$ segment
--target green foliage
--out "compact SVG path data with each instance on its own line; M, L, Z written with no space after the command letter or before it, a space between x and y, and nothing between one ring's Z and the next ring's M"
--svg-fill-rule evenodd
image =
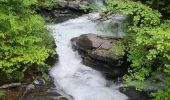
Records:
M39 8L46 8L51 9L56 5L57 5L58 0L34 0L36 3L33 5Z
M143 5L140 3L135 2L127 0L107 0L107 5L108 3L107 9L107 13L109 14L115 13L119 13L131 16L133 17L133 25L136 26L142 26L140 27L147 26L155 26L160 24L160 20L161 14L157 11L152 10L152 9L147 6ZM107 14L105 15L109 16Z
M169 13L170 15L170 2L167 0L143 0L145 1L141 0L132 0L135 1L142 1L142 3L143 3L154 9L159 10L160 13L166 18L170 18Z
M97 12L102 11L102 7L94 3L90 4L89 4L85 6L81 7L82 10L86 12Z
M91 4L81 7L82 10L86 12L91 12L99 10L96 8L98 8L96 4Z
M131 75L138 80L144 81L142 80L146 79L144 78L150 76L151 73L155 71L162 71L166 73L170 74L169 67L170 62L169 64L170 58L169 60L170 53L169 55L170 49L170 33L169 35L170 30L167 28L166 30L165 26L167 25L163 24L158 27L151 27L153 28L147 27L139 28L139 29L136 33L136 39L134 44L133 42L133 46L130 47L129 55L129 59L132 63L131 67L134 68L131 70L135 71L134 75ZM140 73L136 75L136 70L140 71ZM146 69L142 71L143 68L145 68Z
M107 0L107 11L103 13L103 17L106 17L114 13L119 13L127 15L131 18L132 22L133 23L129 23L129 31L127 37L125 38L128 44L128 50L129 56L128 54L128 59L131 63L131 67L129 69L129 74L124 77L127 83L130 84L135 84L138 89L143 88L142 84L136 84L137 83L144 83L145 79L151 77L156 73L165 73L170 76L170 20L162 20L161 18L161 14L157 11L139 2L136 2L128 0ZM169 100L169 96L168 96L170 88L169 88L169 84L166 84L166 83L170 82L169 78L165 83L163 79L163 81L168 87L163 90L158 90L158 92L154 94L156 100Z
M113 53L117 55L118 56L123 56L125 53L125 47L123 43L121 42L123 41L119 41L115 43L114 42L112 49Z
M33 64L38 65L36 66L44 67L45 65L44 61L51 55L55 55L55 53L52 47L53 47L53 39L46 27L43 19L38 15L37 16L33 10L32 12L31 6L37 3L37 0L0 0L0 52L0 73L1 81L18 80L23 78L24 76L24 72Z
M4 99L3 98L5 95L4 91L0 90L0 99Z
M166 78L168 79L164 80L164 82L166 85L165 89L161 90L157 90L157 92L156 93L152 93L151 95L157 98L153 99L156 100L170 100L170 95L169 97L170 91L170 78Z

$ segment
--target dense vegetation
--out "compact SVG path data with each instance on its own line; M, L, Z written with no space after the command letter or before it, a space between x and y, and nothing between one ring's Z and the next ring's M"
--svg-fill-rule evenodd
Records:
M161 1L157 0L153 0L142 2L135 2L138 0L107 0L107 11L106 11L102 14L103 18L107 18L109 16L116 13L120 13L125 15L129 17L130 21L128 27L128 33L126 37L121 41L122 46L125 46L124 51L128 53L128 61L132 63L128 71L129 73L130 74L124 76L125 81L130 85L135 85L138 90L143 89L143 88L147 89L148 87L146 80L150 80L152 84L160 82L164 84L165 85L163 89L158 88L152 95L152 97L153 95L155 100L170 100L170 76L169 78L170 72L170 20L169 11L170 7L170 3L165 0ZM164 77L159 78L157 77L162 74L164 74ZM120 46L120 42L119 42L118 46L119 48Z
M0 84L2 84L6 82L17 81L23 79L24 75L25 72L30 69L30 68L33 64L36 70L43 72L43 70L47 68L47 64L46 66L45 61L49 56L53 56L56 54L54 48L54 40L53 38L47 29L45 25L44 19L35 12L35 11L38 7L50 4L51 0L0 0L0 53Z
M119 54L124 55L126 52L128 55L128 60L131 64L127 75L124 76L125 82L129 85L137 86L135 87L140 90L149 88L149 84L145 81L148 80L153 84L162 83L164 84L164 88L159 88L150 94L157 100L170 100L170 60L170 2L167 0L106 0L107 10L102 13L103 19L108 19L110 15L117 13L125 15L130 19L128 25L128 34L116 45L114 45L113 50L116 50ZM30 70L31 67L36 67L34 68L42 73L48 66L45 62L48 57L56 54L53 48L54 44L53 43L54 41L51 35L47 29L45 25L44 19L35 12L40 7L47 7L52 6L53 0L0 0L0 65L0 85L7 82L19 81L23 79L26 71ZM90 10L93 9L97 10L94 4L84 9ZM0 90L0 97L4 95ZM159 78L161 74L163 77Z
M47 58L56 56L56 53L54 49L54 40L53 38L47 29L45 25L44 19L34 11L40 7L51 7L52 4L54 0L0 0L0 52L0 85L11 82L22 81L22 78L23 80L25 74L33 67L39 73L45 75L47 75L43 72L47 69L48 65L45 63ZM4 95L5 91L0 90L0 98L1 100Z

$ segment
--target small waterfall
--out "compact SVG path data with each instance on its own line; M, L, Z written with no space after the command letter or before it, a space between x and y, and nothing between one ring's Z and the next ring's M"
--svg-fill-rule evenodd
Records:
M127 100L128 98L127 96L121 93L120 93L118 89L119 85L115 84L112 81L110 86L107 85L110 84L110 81L106 80L103 75L99 72L89 67L82 64L80 55L78 55L78 53L73 51L71 47L70 40L71 38L79 36L82 34L93 33L101 35L110 35L116 37L121 37L123 34L121 23L121 21L125 19L125 17L120 15L113 16L112 15L110 20L105 21L99 24L95 23L96 22L91 20L95 19L94 20L100 17L101 16L97 13L90 13L92 14L85 15L81 17L73 19L71 19L65 22L53 25L49 25L49 30L50 28L53 32L53 33L57 47L56 51L58 52L59 56L59 62L52 68L50 73L53 78L54 76L54 82L56 86L57 89L62 90L73 97L76 100ZM99 7L104 8L104 5L103 0L88 0L89 3L98 5ZM107 27L108 23L112 23L111 24L112 31L110 31L102 32L103 27Z
M101 0L86 0L90 3L93 3L101 5L103 5L103 2L105 1Z
M99 34L100 35L104 34L105 36L106 34L110 35L110 33L98 31L101 27L96 24L96 23L89 20L89 15L84 15L84 16L74 19L69 20L63 23L53 25L49 25L49 27L53 32L55 40L57 47L56 51L58 52L59 56L59 62L52 68L50 73L53 78L54 76L54 82L56 86L57 87L65 92L70 95L74 97L75 100L127 100L128 98L127 96L119 92L118 87L120 86L113 83L109 86L107 85L111 82L107 81L101 73L89 67L82 64L81 62L81 58L78 54L78 53L73 51L71 47L70 40L71 38L76 37L82 34L93 33Z
M127 28L128 24L127 26L128 21L126 16L118 14L114 14L109 17L109 20L103 21L105 22L102 22L101 26L103 27L103 31L112 33L113 35L114 33L114 37L120 37L120 38L126 35L127 31Z
M107 32L105 31L112 33L114 33L114 36L117 37L122 37L126 35L127 29L127 22L128 24L127 19L127 17L123 15L118 14L114 14L110 16L109 17L110 20L105 20L107 21L102 22L102 24L100 24L101 28L100 26L100 31L104 31ZM94 4L97 6L98 10L98 12L102 12L106 10L106 8L104 4L104 0L87 0L89 3Z
M93 4L97 7L98 11L99 12L100 12L106 9L104 3L104 1L102 0L87 0L89 3L93 5Z

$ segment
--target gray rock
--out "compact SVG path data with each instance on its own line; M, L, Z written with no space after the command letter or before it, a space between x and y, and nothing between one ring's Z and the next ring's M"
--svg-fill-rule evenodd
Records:
M58 5L65 8L66 7L68 6L68 1L66 0L58 0Z
M41 77L37 77L33 82L34 85L45 85L45 80Z
M69 95L66 94L62 91L57 89L54 85L52 80L45 83L41 84L35 84L35 82L32 82L34 83L30 85L34 87L35 88L28 89L26 90L22 98L20 99L23 100L73 100L73 98ZM38 80L38 81L41 79L37 78L36 81ZM40 81L39 83L41 83Z
M98 49L105 49L107 50L111 48L113 43L117 41L117 40L109 36L100 36L93 34L84 34L78 37L72 38L71 41L73 45L78 46L85 51L87 50Z
M58 3L58 4L60 7L69 8L77 10L83 10L81 9L84 5L85 7L88 3L87 0L59 0Z
M114 38L110 36L101 36L93 34L84 34L78 37L72 38L71 41L73 49L78 51L82 57L83 58L82 63L93 68L98 70L102 72L102 73L110 78L115 78L123 76L127 70L127 66L124 65L127 65L123 63L123 64L121 63L124 58L124 56L114 54L111 49L112 49L113 44L117 41L118 41L118 38Z
M84 12L73 10L68 8L60 7L56 7L58 8L54 8L50 10L48 9L39 9L37 12L44 16L48 19L51 19L46 21L52 22L51 21L55 23L61 23L70 19L76 18L82 15L83 13Z
M152 100L151 96L150 98L147 92L143 91L138 91L134 88L136 87L125 87L127 88L121 87L120 89L120 93L121 92L128 96L130 98L127 100Z

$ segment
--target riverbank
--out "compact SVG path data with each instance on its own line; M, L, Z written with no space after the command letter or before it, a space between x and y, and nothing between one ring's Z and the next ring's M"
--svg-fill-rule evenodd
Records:
M46 81L42 78L42 74L37 71L38 70L34 68L37 66L32 65L30 69L27 71L26 71L24 79L18 83L19 85L14 85L12 84L16 84L15 82L11 83L1 84L3 88L3 84L11 87L7 87L3 89L1 89L4 93L5 96L1 99L6 100L24 100L26 99L28 94L31 96L35 94L34 92L37 91L44 93L48 91L47 90L53 87L54 87L53 81L53 79L51 78L47 81ZM55 23L60 23L69 19L74 18L75 18L81 15L82 13L73 10L61 8L56 8L58 9L53 9L49 11L48 9L41 9L41 12L37 12L44 16L48 19L49 18ZM58 56L57 54L54 56L50 56L46 59L45 63L49 65L49 66L53 66L58 60ZM52 90L57 92L52 92L52 94L59 94L57 96L59 100L64 100L69 97L66 96L61 96L66 94L60 91L59 93L56 91L59 91L54 89L54 88ZM41 81L42 79L45 83L44 84L34 85L34 82L37 81L37 77L38 78L41 77ZM53 49L55 49L57 47L55 43L53 41ZM43 89L44 88L44 90L42 90L41 92L40 87ZM46 95L50 97L51 95L49 94ZM28 91L27 88L30 88ZM47 73L48 75L48 71L46 71ZM44 97L38 96L42 98ZM55 15L57 16L52 16ZM66 97L65 99L63 98ZM48 77L47 75L46 77ZM13 86L9 86L11 85ZM33 87L30 87L31 86Z
M37 10L38 14L44 16L48 25L47 26L51 33L53 34L54 40L52 44L52 49L56 49L59 54L52 57L46 57L45 64L50 65L49 70L43 70L43 65L39 67L36 64L31 66L29 70L24 72L25 78L19 83L6 84L2 86L6 92L7 90L5 100L18 100L16 99L25 100L90 100L149 100L153 99L147 94L158 89L165 88L165 85L160 84L162 79L167 77L169 77L161 73L159 78L155 77L157 83L153 85L151 79L149 78L146 79L147 85L152 87L150 87L141 91L137 91L134 86L136 84L132 84L132 86L125 88L126 84L122 84L123 76L128 73L128 70L133 62L127 60L129 55L129 46L126 41L120 42L123 36L125 36L127 32L123 31L128 29L123 29L122 20L126 20L125 16L117 14L105 12L106 16L105 21L101 21L103 16L97 13L84 14L80 9L79 4L79 0L68 0L61 1L59 7L50 9L42 8ZM45 40L41 42L45 43L49 40L53 38L47 39L45 35ZM111 31L105 27L110 25ZM36 58L36 54L40 54L41 53L36 53L32 59ZM95 22L98 19L100 19L100 23ZM40 73L42 70L44 71L44 74ZM136 77L141 74L142 73L133 76ZM48 76L52 76L47 81ZM98 0L94 2L102 2ZM123 43L119 45L115 43ZM122 51L118 52L120 48ZM138 52L134 54L135 56ZM37 70L36 68L40 68ZM37 50L40 51L41 49Z

